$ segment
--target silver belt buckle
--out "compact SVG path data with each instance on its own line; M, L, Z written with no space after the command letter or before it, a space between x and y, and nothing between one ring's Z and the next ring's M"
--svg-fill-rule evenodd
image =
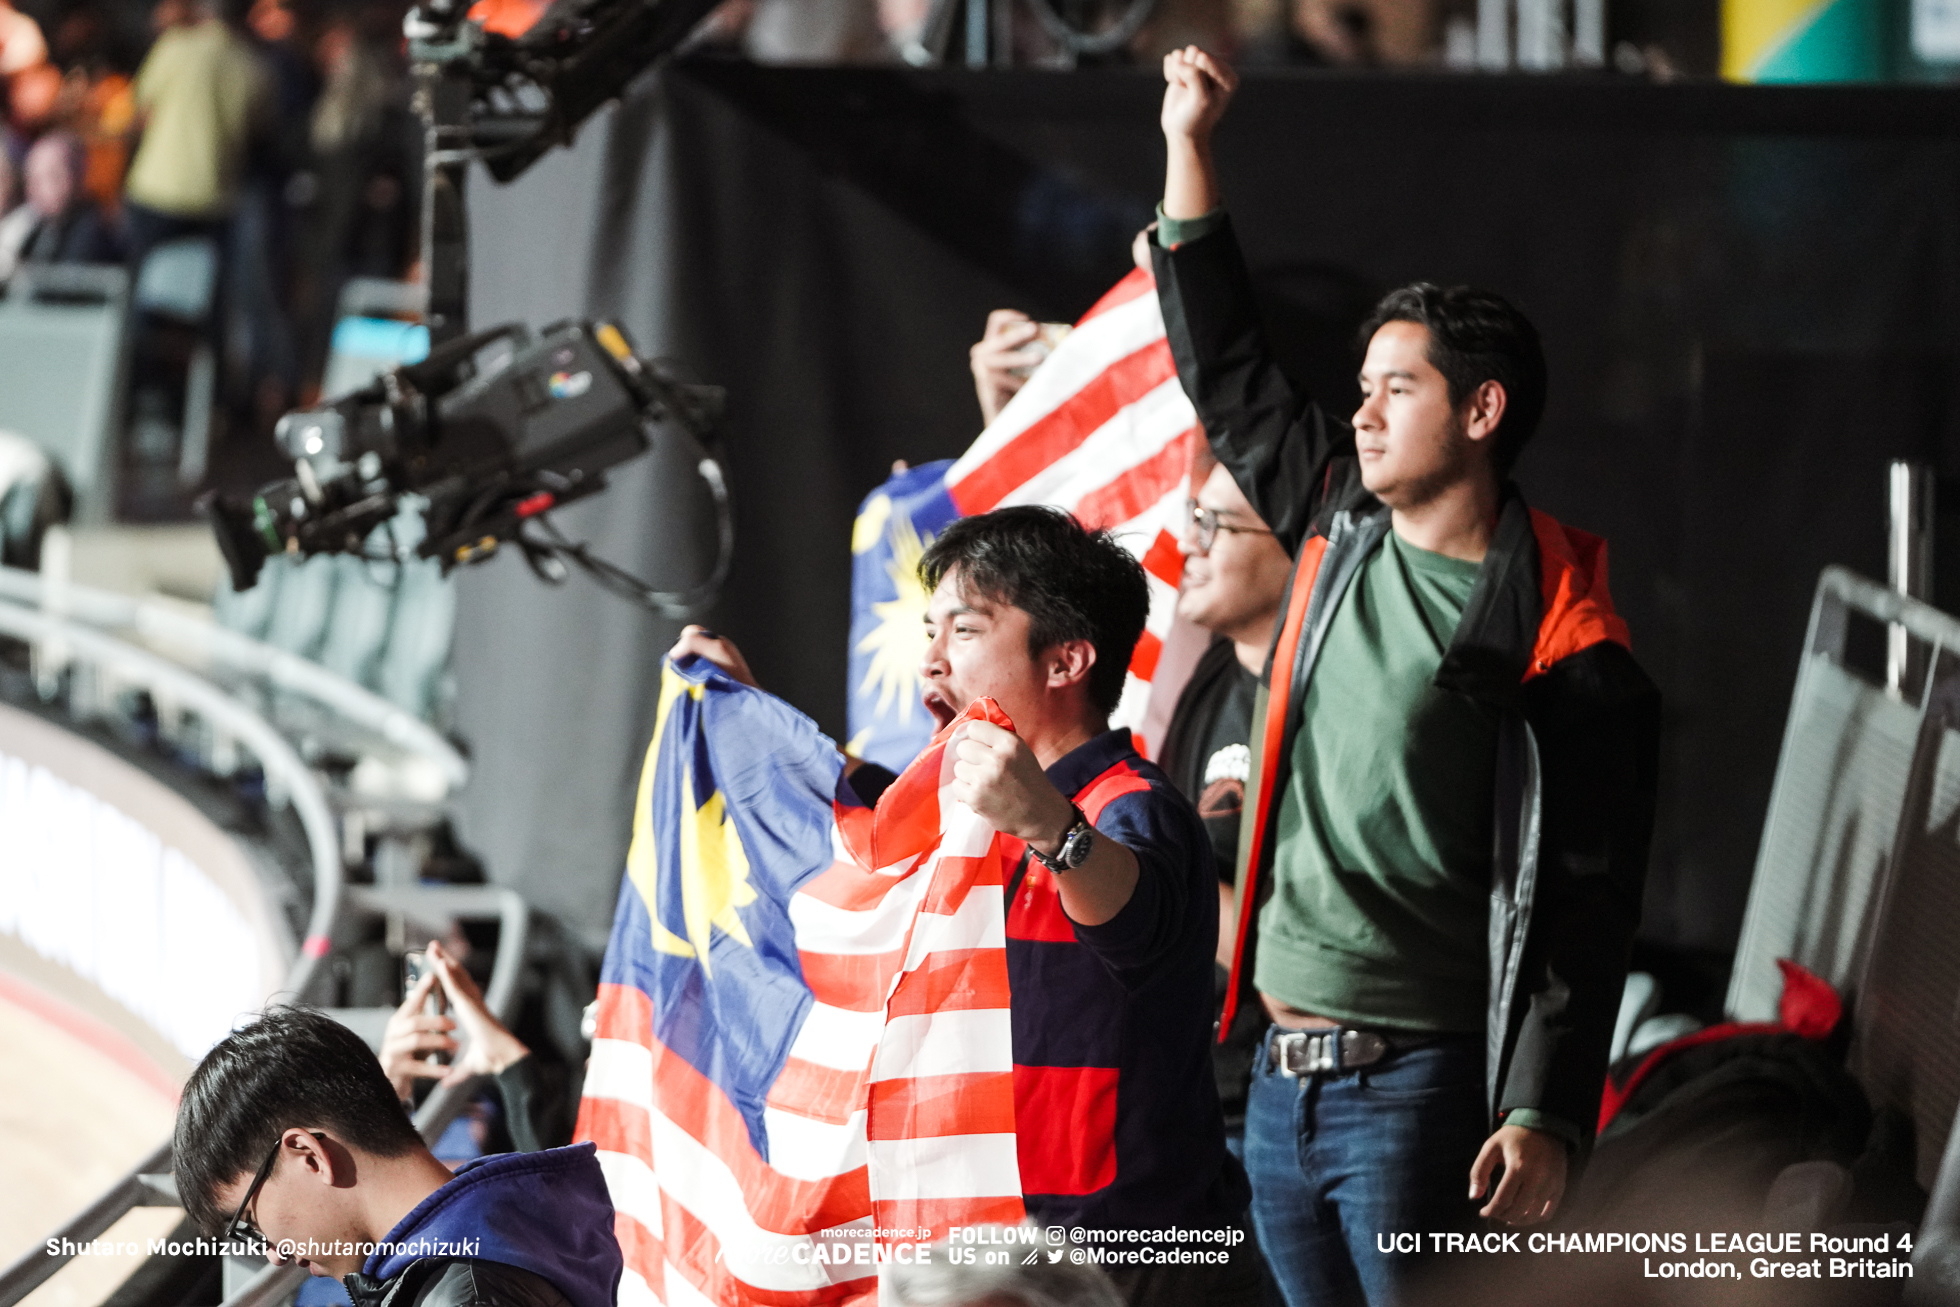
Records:
M1370 1065L1382 1059L1389 1049L1387 1040L1374 1032L1337 1028L1319 1031L1287 1031L1273 1036L1272 1049L1275 1070L1290 1078Z

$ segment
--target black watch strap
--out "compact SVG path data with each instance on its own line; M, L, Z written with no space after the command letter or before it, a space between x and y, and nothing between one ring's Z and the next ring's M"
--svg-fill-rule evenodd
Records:
M1074 819L1061 836L1056 856L1051 857L1029 844L1027 849L1031 855L1054 873L1062 873L1072 868L1072 864L1064 860L1071 842L1079 833L1090 825L1080 808L1072 802L1071 807Z

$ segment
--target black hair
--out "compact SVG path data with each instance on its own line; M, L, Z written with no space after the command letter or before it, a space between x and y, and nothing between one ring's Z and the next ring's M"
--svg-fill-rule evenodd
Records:
M1491 448L1491 462L1500 479L1507 476L1540 420L1546 397L1547 373L1539 335L1527 317L1508 301L1493 293L1464 286L1445 288L1421 281L1393 291L1383 297L1361 329L1359 342L1363 351L1376 332L1388 322L1405 321L1424 326L1429 333L1428 360L1446 378L1451 406L1459 406L1484 381L1497 380L1506 393L1506 407Z
M213 1232L231 1213L217 1208L216 1190L255 1172L284 1131L293 1127L324 1128L344 1143L379 1157L399 1157L422 1142L371 1048L356 1034L321 1011L295 1006L277 1006L228 1035L209 1051L184 1086L173 1141L175 1180L185 1211L200 1227Z
M1005 508L955 521L925 550L918 573L930 593L951 570L959 569L961 587L968 593L1020 608L1029 614L1029 656L1069 640L1087 639L1097 655L1086 682L1092 704L1105 715L1116 708L1134 648L1143 631L1149 608L1149 589L1140 563L1105 530L1090 531L1064 510L1032 505Z

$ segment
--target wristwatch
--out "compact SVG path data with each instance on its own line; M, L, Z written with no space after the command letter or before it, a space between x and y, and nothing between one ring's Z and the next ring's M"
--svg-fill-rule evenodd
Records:
M1095 831L1077 805L1070 804L1075 820L1063 834L1056 854L1052 858L1029 844L1029 852L1052 872L1058 874L1081 866L1088 860L1093 846Z

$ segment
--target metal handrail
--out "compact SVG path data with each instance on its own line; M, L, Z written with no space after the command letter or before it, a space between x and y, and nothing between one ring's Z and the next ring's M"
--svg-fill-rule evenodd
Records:
M517 999L529 932L529 907L520 895L506 888L490 886L410 886L386 888L351 886L346 889L346 906L374 913L420 911L458 916L498 918L501 926L497 956L484 996L485 1004L500 1021L510 1022ZM81 1243L100 1234L134 1206L178 1205L174 1191L158 1173L171 1165L171 1146L166 1142L86 1210L49 1238ZM286 1300L307 1275L301 1268L268 1264L223 1301L220 1307L271 1307ZM45 1240L0 1274L0 1304L13 1305L57 1272L69 1258L44 1253ZM414 1123L423 1140L432 1144L467 1104L477 1085L474 1080L434 1090L415 1113Z
M97 1238L135 1207L163 1205L149 1175L170 1167L171 1145L166 1141L80 1214L0 1272L0 1304L14 1304L55 1274L70 1258L44 1254L45 1243L63 1239L79 1244Z
M169 694L239 740L257 756L269 781L278 785L294 808L306 836L315 876L313 905L305 936L285 983L285 991L302 997L328 947L346 887L335 822L321 783L284 737L265 719L211 683L167 659L75 621L36 609L0 602L0 633L38 644L58 642L83 661L105 667L124 678ZM169 1166L170 1146L166 1141L134 1171L49 1238L80 1243L94 1237L135 1206L147 1204L156 1195L141 1175ZM68 1256L46 1254L44 1240L0 1275L0 1307L10 1307L72 1259Z
M484 994L485 1004L500 1021L510 1022L528 938L529 907L521 897L509 889L487 886L405 887L379 888L356 886L349 889L350 906L375 912L413 911L418 907L451 915L497 917L501 924L496 962ZM307 1275L300 1267L268 1265L220 1303L220 1307L273 1307L287 1300ZM432 1145L467 1104L477 1082L472 1080L432 1091L414 1115L414 1125L424 1141ZM0 1304L9 1301L0 1293Z
M290 1299L297 1288L308 1278L310 1273L302 1267L268 1264L243 1285L238 1293L225 1299L219 1307L273 1307Z
M188 632L212 636L205 644L221 658L340 710L390 739L434 758L457 784L468 770L452 748L424 724L332 673L251 640L149 604L82 587L46 585L35 575L0 567L0 596L39 604L52 594L57 612L0 602L0 633L39 644L59 642L76 658L168 694L250 749L292 802L306 835L314 866L315 900L304 940L284 988L300 998L329 947L333 927L344 907L384 913L427 909L451 915L495 917L501 921L498 954L485 995L486 1007L507 1023L517 998L529 927L529 906L512 890L487 886L370 888L346 886L334 818L321 782L274 726L220 688L168 659L82 623L86 619L175 639ZM170 1167L172 1145L165 1143L49 1239L83 1243L105 1231L133 1207L171 1204L175 1197L156 1173ZM71 1257L45 1253L45 1239L0 1273L0 1307L11 1307L57 1272ZM271 1307L287 1298L306 1274L298 1267L268 1265L225 1301L222 1307ZM465 1083L432 1092L414 1117L423 1139L434 1141L466 1104L474 1084Z
M309 698L403 749L424 756L438 766L452 791L461 788L468 778L468 765L452 744L422 720L371 691L307 659L155 602L64 581L50 580L37 573L0 566L0 597L53 610L96 627L126 627L147 638L194 647L218 662L265 679L278 688Z
M60 642L86 661L106 667L128 680L152 686L169 694L239 740L257 756L267 776L288 797L304 829L313 865L314 901L306 932L285 988L302 996L327 946L341 905L345 878L335 820L320 781L285 738L262 717L209 682L169 660L89 627L37 610L0 603L0 633L39 643Z
M484 993L485 1006L501 1021L509 1023L529 930L529 906L515 891L495 885L405 885L384 887L354 886L348 888L349 905L377 914L426 912L432 915L488 919L494 917L501 922L496 961Z

